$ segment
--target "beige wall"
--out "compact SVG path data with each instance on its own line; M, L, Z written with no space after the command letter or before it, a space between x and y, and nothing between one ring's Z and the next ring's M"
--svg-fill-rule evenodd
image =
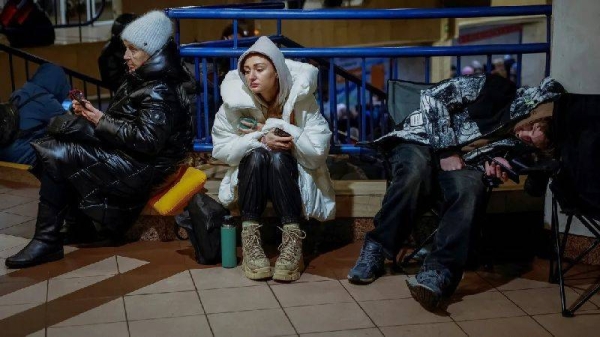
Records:
M99 72L97 63L97 59L105 42L97 42L95 43L89 43L66 45L55 45L47 47L22 49L24 51L54 63L82 73L97 79L99 78ZM10 78L9 65L9 60L6 53L0 52L0 100L5 100L12 91ZM25 63L22 59L13 56L13 60L16 88L18 88L24 84L26 80ZM37 65L29 63L29 71L31 76L37 68ZM83 84L75 80L72 86L83 90ZM95 87L92 92L95 94Z
M282 26L283 34L306 46L337 46L383 44L398 43L429 43L439 40L443 31L442 25L446 20L396 20L392 21L374 20L361 20L343 21L333 20L311 21L297 21L285 21ZM181 20L181 41L185 43L196 41L204 41L218 39L223 28L231 22L231 20ZM157 0L150 2L141 2L130 0L122 0L122 12L132 12L140 14L152 9L190 5L188 0ZM408 7L431 8L437 6L438 0L422 0L418 2L410 0L369 0L363 8L403 8ZM261 35L274 34L276 30L276 20L256 20L256 22L248 22L248 26L259 29ZM203 5L234 3L257 2L250 0L202 0Z

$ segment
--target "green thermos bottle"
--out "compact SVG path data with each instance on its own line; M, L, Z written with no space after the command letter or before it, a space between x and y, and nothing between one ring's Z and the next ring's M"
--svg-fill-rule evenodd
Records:
M223 221L221 229L221 247L222 267L227 268L234 268L237 266L236 229L232 215L226 215L223 217Z

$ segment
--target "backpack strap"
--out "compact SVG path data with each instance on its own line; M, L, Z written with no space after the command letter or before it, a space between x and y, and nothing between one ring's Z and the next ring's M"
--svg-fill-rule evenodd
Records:
M35 99L47 94L52 94L45 92L43 93L39 93L35 95L31 96L22 103L16 106L17 110L21 108L32 101L36 100ZM14 104L14 98L11 98L9 101Z

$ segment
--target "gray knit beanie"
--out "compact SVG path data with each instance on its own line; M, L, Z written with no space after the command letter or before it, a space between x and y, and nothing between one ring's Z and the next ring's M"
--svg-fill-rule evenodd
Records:
M147 13L130 23L123 31L121 35L121 38L131 43L140 49L151 55L163 47L171 36L173 31L172 22L162 11L155 10Z

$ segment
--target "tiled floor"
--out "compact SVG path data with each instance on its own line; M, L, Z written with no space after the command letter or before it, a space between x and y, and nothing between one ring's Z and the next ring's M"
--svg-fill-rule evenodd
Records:
M245 278L239 269L200 266L194 262L192 249L188 242L139 242L115 248L68 248L66 259L29 269L12 271L4 269L4 259L17 251L27 243L33 232L37 192L35 188L0 181L0 336L335 336L345 337L360 336L597 336L600 329L600 296L596 296L579 310L574 318L563 318L560 314L558 286L547 282L548 265L546 260L535 260L533 264L516 274L513 266L496 266L493 272L478 271L467 273L456 293L437 313L428 312L412 299L404 281L409 275L403 274L388 275L367 286L351 285L344 279L360 248L359 242L322 254L311 260L300 281L290 284L251 281ZM600 275L598 268L578 265L576 279L569 282L567 297L572 300L584 292Z

